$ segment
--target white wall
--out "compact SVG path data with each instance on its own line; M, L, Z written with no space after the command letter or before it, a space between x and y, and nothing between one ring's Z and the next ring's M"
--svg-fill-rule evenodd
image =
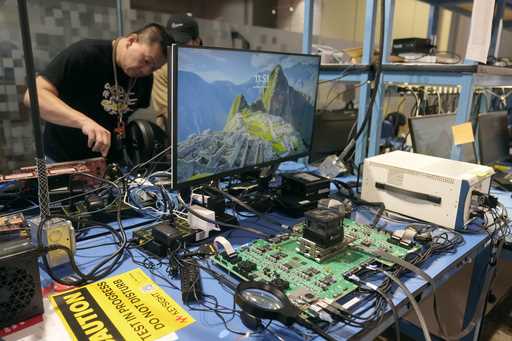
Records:
M396 0L395 13L393 24L393 38L419 37L425 38L427 36L429 12L430 6L426 3L415 0Z
M453 14L453 18L454 22L452 26L451 38L451 46L455 51L458 54L463 57L466 52L466 48L469 36L470 25L471 21L469 16L465 16L460 14ZM499 50L498 57L512 57L512 30L503 30Z
M220 1L211 2L209 5L215 7L219 10L217 18L214 20L227 21L242 25L252 25L252 0L224 0Z
M304 26L304 0L278 0L277 11L277 28L282 30L302 33ZM313 34L316 35L319 33L322 20L321 15L322 15L321 6L322 0L313 1ZM293 12L288 11L290 6L294 8Z
M313 0L314 11L313 24L313 33L316 37L314 42L328 44L338 48L353 47L361 47L364 37L364 27L366 0ZM393 38L416 37L426 37L428 28L428 22L430 7L427 3L417 0L396 0L393 27ZM464 57L469 31L470 18L466 16L455 14L451 11L442 9L439 16L438 35L437 45L439 50L446 51L453 51ZM246 26L251 26L253 17L252 12L254 7L259 5L259 0L216 0L205 2L203 10L211 15L208 19L218 21L223 24L232 24ZM276 19L277 29L288 32L302 33L304 25L304 0L277 0L277 10ZM505 29L501 43L500 56L512 56L512 32ZM380 12L377 8L375 37L378 41L379 31ZM292 13L287 9L291 6L295 9ZM272 15L270 7L268 15ZM298 43L294 42L288 45L295 45ZM182 0L192 2L196 0ZM376 6L380 7L378 1Z
M336 0L320 0L320 4L321 18L320 16L321 24L319 34L324 37L343 39L354 42L357 45L361 45L363 40L364 34L365 2L367 1L353 0L346 0L342 1Z

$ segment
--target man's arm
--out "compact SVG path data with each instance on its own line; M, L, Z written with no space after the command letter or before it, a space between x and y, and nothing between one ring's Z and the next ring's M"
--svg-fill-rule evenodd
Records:
M82 113L72 108L59 98L58 91L54 85L39 75L36 80L36 84L38 95L41 117L46 121L59 125L80 129L88 138L88 145L93 151L101 153L103 157L107 156L111 143L111 136L110 132ZM28 89L24 96L24 104L30 108L30 101Z

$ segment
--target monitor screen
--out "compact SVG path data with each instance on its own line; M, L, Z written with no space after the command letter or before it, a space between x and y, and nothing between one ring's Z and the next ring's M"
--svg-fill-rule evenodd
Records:
M320 111L315 114L315 119L313 139L311 154L309 160L311 162L319 161L332 154L340 154L347 145L347 138L353 126L357 119L357 110L340 110L338 111Z
M481 113L478 117L477 133L481 164L491 165L497 162L506 160L509 156L509 138L507 124L507 114L506 110L501 112L497 112Z
M445 158L450 159L453 143L452 126L456 124L456 114L444 114L440 115L431 115L409 118L409 126L414 152L417 153ZM471 162L475 162L476 160L474 149L472 144L464 144L462 147L462 161Z
M211 179L308 155L311 149L320 60L318 56L215 48L172 47L170 76L172 92L170 96L170 128L173 148L172 163L173 187L187 186Z

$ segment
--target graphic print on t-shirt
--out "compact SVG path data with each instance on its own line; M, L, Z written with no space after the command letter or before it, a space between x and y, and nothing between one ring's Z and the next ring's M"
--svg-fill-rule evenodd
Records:
M134 92L129 91L128 94L123 87L119 86L111 85L107 82L104 86L104 90L102 94L104 99L100 102L105 111L112 115L116 115L119 113L122 115L132 110L130 106L135 104L137 102L137 98L133 98Z

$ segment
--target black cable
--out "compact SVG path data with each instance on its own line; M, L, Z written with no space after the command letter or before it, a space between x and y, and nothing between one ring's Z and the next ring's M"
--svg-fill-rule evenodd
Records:
M111 182L105 179L99 178L100 177L95 177L97 179L107 183L106 185L95 188L89 191L61 199L50 202L50 208L53 205L67 201L71 201L71 200L87 196L88 195L107 188L111 186ZM7 215L25 212L28 211L35 209L37 206L35 207L31 207L19 210L5 214L1 214L0 217L3 217ZM94 177L90 174L87 174L91 177ZM82 173L83 176L87 173Z
M275 225L282 227L287 228L287 226L283 226L283 224L276 220L266 216L266 215L260 212L259 212L250 206L234 196L226 192L212 186L210 186L206 187L224 196L231 201L242 207L255 215L262 220Z
M144 259L143 260L142 262L137 260L133 254L132 250L128 249L127 250L128 254L134 263L147 269L153 276L157 277L162 280L172 288L172 289L179 290L179 288L171 282L168 278L161 275L160 273L156 272L156 269L160 268L162 264L161 260L160 263L156 263L156 264L151 261L150 257L147 257L141 253L140 252L140 256Z
M369 283L364 283L358 280L355 282L362 287L368 290L374 291L375 292L379 295L386 301L392 312L394 318L395 324L394 322L395 328L395 340L400 341L400 333L399 320L400 318L397 309L396 305L394 304L392 300L384 291L380 289L376 286L372 285Z
M201 214L195 210L185 203L181 197L182 196L178 196L178 199L181 204L185 207L186 207L190 214L191 214L202 220L212 224L217 225L233 228L241 230L261 236L266 237L267 237L267 234L263 233L260 231L252 227L231 224L210 219Z
M161 157L173 147L169 146L156 155L150 159L146 161L136 165L127 173L116 179L112 182L119 182L127 179L132 173L138 169L143 167L148 164ZM69 197L57 200L49 203L51 205L86 196L86 195L108 188L108 186L104 185L86 192L82 193ZM28 211L34 209L34 206L29 208L23 209L17 211L11 212L7 215L16 213L20 213ZM105 182L109 181L102 179ZM5 215L0 215L1 218ZM102 178L98 178L96 179L100 179Z
M369 248L361 246L357 246L364 251L377 257L384 259L400 266L408 270L421 277L428 283L429 283L432 289L433 301L433 305L434 315L442 336L446 335L446 332L441 322L438 302L437 297L437 287L433 279L429 275L419 268L413 264L393 255L381 250L373 250Z
M382 269L376 268L376 270L382 272L385 276L389 278L399 286L405 294L409 300L413 307L416 313L422 328L423 334L426 340L429 341L431 340L430 334L425 320L417 301L412 294L408 289L397 277Z
M229 322L236 316L234 315L240 312L235 309L235 302L233 296L233 304L232 308L225 307L219 304L217 298L211 295L203 294L203 301L197 303L204 308L200 308L194 307L189 304L186 306L192 311L213 312L221 321L226 329L231 332L238 335L247 335L247 333L234 330L228 326L228 322ZM176 263L180 268L186 266L187 260L180 258L177 253L172 257ZM197 261L197 266L204 270L208 269L209 273L214 273L209 271L209 269L201 265ZM232 315L227 321L223 315ZM217 274L212 275L215 279L219 280ZM208 305L207 303L213 304L213 306ZM259 332L263 332L266 328ZM209 299L211 302L206 301ZM237 288L234 285L233 288Z
M380 53L378 61L375 65L375 69L374 88L372 93L370 99L363 121L360 127L356 130L355 136L342 152L339 156L344 158L355 144L360 137L364 131L370 119L379 88L382 69L382 65L384 57L384 44L385 18L385 0L381 0L381 17L380 24L379 47ZM357 123L353 124L356 125Z
M378 91L379 86L380 82L384 52L383 50L384 46L385 15L385 0L381 0L381 22L379 41L379 45L380 53L378 61L375 65L375 78L374 88L370 98L370 101L367 108L364 119L359 129L356 130L357 122L354 123L348 135L349 140L353 135L356 129L355 137L348 142L348 139L346 146L340 155L344 158L347 155L351 148L353 148L363 132L370 119L371 115Z
M350 200L351 200L356 197L351 187L346 183L342 181L337 179L333 179L332 181L333 183L337 188L340 193L342 189L343 188L347 193L347 195Z
M76 248L77 251L82 250L94 249L95 248L114 245L119 245L119 244L115 242L110 242L112 243L107 243L96 245L89 246L79 247Z
M319 84L331 82L340 80L344 78L347 74L353 70L350 69L352 69L358 64L350 64L346 69L342 71L342 73L338 76L334 78L326 80L323 80L318 82Z
M56 275L48 262L47 257L43 256L42 259L48 274L54 281L65 285L78 286L96 281L110 274L118 264L122 257L127 243L126 236L120 217L120 211L118 208L118 223L120 227L120 232L109 225L98 222L91 222L99 228L104 228L110 231L117 241L118 247L111 255L106 257L92 268L88 273L84 273L80 270L70 249L62 245L52 245L44 246L42 238L44 225L52 219L56 219L71 220L65 216L49 216L41 220L37 228L36 241L38 248L44 252L48 252L52 250L61 250L65 251L69 258L70 265L73 271L78 278L77 280L66 280ZM110 264L107 267L103 268L106 264Z
M445 232L444 232L437 236L434 236L432 240L428 245L425 251L410 253L407 257L407 261L417 266L421 264L432 255L435 254L445 252L453 252L457 246L464 242L461 235L455 231L450 230ZM384 292L387 292L391 287L391 281L387 278L377 287ZM385 299L379 296L373 305L376 311L382 310ZM372 273L374 272L367 269L363 269L357 272L357 276L361 278L374 274ZM392 274L397 277L405 271L408 270L399 266L394 266L395 269Z
M316 333L323 338L328 341L336 341L336 339L328 334L321 328L318 325L300 317L297 319L299 323L311 329Z
M382 215L386 210L385 206L383 202L369 202L362 199L354 195L353 191L348 191L348 195L342 194L341 188L346 189L350 187L345 183L336 179L331 179L332 183L336 186L338 190L338 194L348 199L354 203L352 204L367 206L378 207L378 210L370 226L376 228L379 221Z
M339 92L326 104L322 110L328 110L328 109L332 103L341 96L343 95L343 94L356 89L368 83L368 81L363 81L365 82L361 82L354 85L352 87Z

